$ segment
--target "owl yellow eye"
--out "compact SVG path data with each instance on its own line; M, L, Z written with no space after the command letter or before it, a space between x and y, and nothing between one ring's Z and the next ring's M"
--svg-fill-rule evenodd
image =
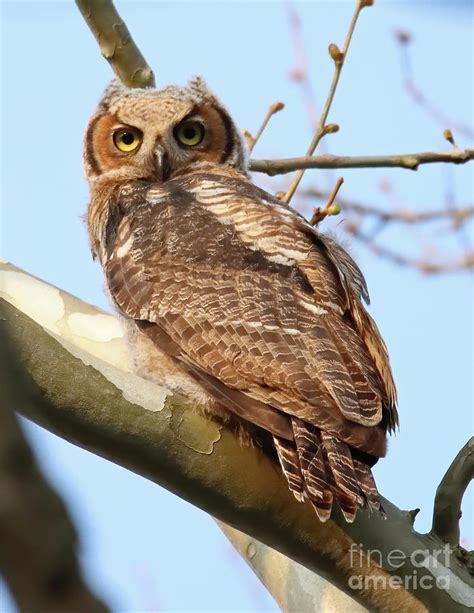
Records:
M115 146L121 151L125 153L131 152L135 150L141 145L143 137L142 133L140 131L133 128L122 128L113 133L113 141Z
M196 121L183 121L175 130L175 137L181 145L188 147L194 147L201 143L204 137L204 128L202 124Z

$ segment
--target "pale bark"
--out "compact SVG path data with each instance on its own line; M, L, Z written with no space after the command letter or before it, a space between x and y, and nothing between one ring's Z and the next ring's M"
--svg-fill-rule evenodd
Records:
M32 382L17 364L15 354L6 337L5 322L0 321L0 573L5 580L21 612L76 613L102 613L108 610L85 585L79 566L77 535L63 502L44 478L37 465L13 409L28 404L41 405L45 411L49 402L42 398Z
M296 613L310 613L314 612L323 613L363 613L368 610L359 604L352 598L343 592L328 581L277 551L253 538L221 522L217 522L222 530L242 557L249 565L269 591L283 612Z
M121 329L115 318L4 263L0 268L0 284L5 300L1 315L13 339L22 363L48 402L48 409L31 401L20 408L26 416L66 439L154 481L240 531L275 549L346 592L367 608L388 611L422 611L426 610L467 611L474 603L474 581L461 561L451 555L449 568L429 565L442 543L431 535L422 535L413 530L411 513L401 511L384 499L387 518L361 513L354 524L347 524L338 512L325 524L320 523L310 505L298 503L290 493L278 467L257 448L243 447L232 433L205 418L198 407L134 375L127 364L127 353ZM406 587L394 587L389 575L399 576L402 582L415 573L432 583L441 574L449 579L448 589L437 588L421 589L411 583ZM395 549L408 557L401 568L395 568L388 557ZM291 602L299 583L288 579L286 601ZM369 559L367 549L380 551L380 559ZM351 577L361 577L353 590L347 585ZM313 577L313 591L319 591L319 577ZM409 559L413 551L419 551L416 560Z
M98 43L102 56L107 60L118 77L126 86L135 88L154 87L155 83L154 74L133 39L125 23L120 16L111 0L76 0L76 4Z
M474 475L474 436L460 451L446 472L437 489L434 503L432 533L442 541L454 547L458 546L460 541L460 533L459 520L461 516L461 505L464 494Z

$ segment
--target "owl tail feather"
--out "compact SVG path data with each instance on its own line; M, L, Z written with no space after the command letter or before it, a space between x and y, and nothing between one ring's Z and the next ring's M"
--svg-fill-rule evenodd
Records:
M376 486L369 465L362 460L354 457L349 445L293 416L292 423L294 442L274 436L275 445L282 469L287 479L289 488L301 503L306 497L310 500L320 520L324 522L330 518L334 498L338 503L347 522L353 522L359 508L367 508L371 511L383 511Z

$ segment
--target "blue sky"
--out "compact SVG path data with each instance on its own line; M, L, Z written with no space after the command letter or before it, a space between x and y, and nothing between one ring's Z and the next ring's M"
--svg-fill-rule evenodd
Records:
M112 74L72 2L2 2L2 210L1 255L32 273L108 310L99 269L91 260L81 215L85 212L88 195L82 169L82 135L88 119ZM61 440L35 426L24 424L46 474L61 492L80 531L82 559L89 582L116 611L277 611L276 607L243 562L235 554L210 517L157 486ZM402 508L422 507L416 528L429 530L433 496L441 475L472 432L473 308L472 281L467 274L428 278L377 259L357 244L345 241L366 274L373 303L371 310L389 345L400 398L401 431L391 442L388 457L374 469L381 492ZM255 151L255 157L302 155L311 137L299 87L287 77L295 64L285 2L128 2L116 3L142 51L154 69L158 85L180 82L201 73L231 111L239 126L255 130L270 103L281 99L287 108L275 117ZM326 141L332 153L373 154L446 148L440 126L413 104L402 88L398 52L392 33L396 28L413 31L413 60L419 83L448 115L473 123L473 14L470 2L379 2L362 13L330 116L342 129ZM472 166L450 168L431 166L414 173L402 170L356 170L344 172L344 194L374 205L385 204L379 186L381 180L390 180L400 201L420 210L443 206L448 179L454 187L458 203L473 202ZM332 41L341 45L354 5L353 1L297 3L317 99L322 104L332 75L326 47ZM381 236L404 253L414 253L425 233L399 226ZM472 510L466 499L462 532L473 547ZM327 185L327 174L316 171L306 174L305 185ZM0 586L0 611L11 611L6 591ZM325 226L338 233L345 214ZM447 254L457 246L454 241L440 239ZM473 146L459 137L460 145ZM283 184L277 179L274 192Z

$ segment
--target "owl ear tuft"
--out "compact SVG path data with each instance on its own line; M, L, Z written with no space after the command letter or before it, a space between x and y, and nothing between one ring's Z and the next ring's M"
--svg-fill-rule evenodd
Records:
M232 133L234 146L232 152L228 157L226 163L230 166L246 171L248 165L246 144L235 123L228 111L208 86L202 76L197 76L190 80L186 87L190 97L198 102L205 102L210 104L218 110L226 125L226 129Z
M209 88L206 82L202 76L199 75L194 77L188 82L187 87L192 96L202 100L216 100L215 96Z
M121 98L125 95L131 91L128 87L123 84L117 77L108 84L100 101L98 110L105 110L109 108L114 102L116 98Z

